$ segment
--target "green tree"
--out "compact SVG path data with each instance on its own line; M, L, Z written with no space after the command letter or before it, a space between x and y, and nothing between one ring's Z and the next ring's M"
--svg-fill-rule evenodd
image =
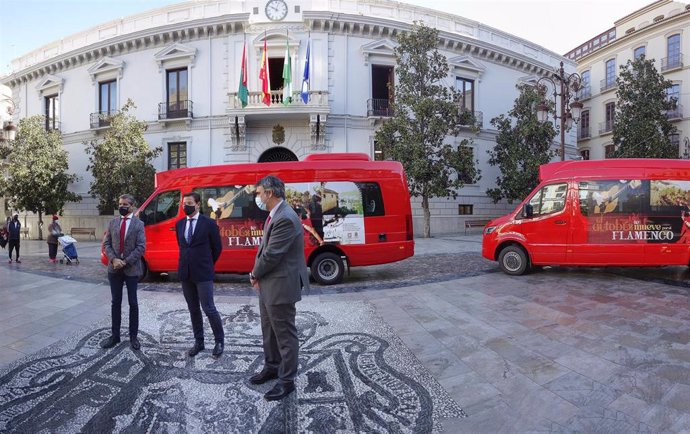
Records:
M68 166L68 153L63 149L60 132L55 130L46 131L44 116L38 115L19 120L17 139L11 144L10 151L7 157L7 167L8 175L3 189L10 200L10 205L19 210L29 211L38 214L38 238L42 240L43 215L60 212L66 202L70 201L75 202L81 200L80 196L68 190L69 184L79 180L78 175L66 173Z
M671 143L670 136L675 133L676 129L666 116L666 111L676 108L676 101L667 97L667 90L672 86L672 82L666 79L655 69L654 60L648 60L643 56L633 61L629 60L626 65L621 66L617 82L618 86L615 119L613 130L613 142L615 146L614 158L679 158L679 148Z
M420 197L424 214L424 237L430 237L430 220L429 199L435 197L457 197L457 190L467 182L472 182L480 177L474 163L468 139L464 139L457 145L447 144L448 136L458 137L462 126L474 126L474 115L470 112L462 111L458 103L460 95L456 90L445 85L449 70L446 58L437 49L439 42L438 30L415 23L411 32L400 34L395 52L397 63L396 74L395 99L391 104L394 114L375 134L385 156L401 162L406 172L410 193L413 197Z
M536 114L536 106L541 99L539 93L535 87L527 85L518 85L519 95L515 100L513 108L508 112L507 116L503 114L492 119L491 123L498 131L495 148L489 151L489 165L498 166L501 174L496 179L497 187L487 190L487 194L495 203L502 199L506 199L510 204L515 200L521 200L538 185L538 174L539 166L549 162L556 153L550 148L556 132L551 122L539 123Z
M86 169L91 171L94 179L90 187L89 193L94 197L99 197L98 210L103 215L112 214L117 205L118 197L125 193L132 194L140 204L154 191L154 179L156 171L150 161L156 157L162 152L162 147L150 148L144 137L147 126L146 121L139 121L130 111L136 107L132 100L128 100L119 112L108 118L110 125L101 141L85 142L86 152L89 157L89 164Z

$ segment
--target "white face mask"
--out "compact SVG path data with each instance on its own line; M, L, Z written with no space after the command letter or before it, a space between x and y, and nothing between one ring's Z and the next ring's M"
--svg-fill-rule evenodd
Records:
M262 211L266 211L267 209L267 205L262 201L261 200L259 195L256 195L255 198L255 202L258 208L262 210Z

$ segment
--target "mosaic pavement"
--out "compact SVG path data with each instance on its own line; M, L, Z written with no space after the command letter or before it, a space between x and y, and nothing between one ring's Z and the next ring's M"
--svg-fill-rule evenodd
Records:
M277 404L264 401L262 395L272 387L273 381L257 387L248 383L247 378L262 367L261 337L258 306L218 303L226 332L226 351L218 360L210 357L210 347L194 359L185 355L193 340L187 311L178 303L140 302L140 352L132 351L126 341L110 350L101 350L97 344L109 334L108 322L101 322L0 371L0 432L170 432L305 433L368 432L413 433L441 431L441 419L466 417L464 413L380 318L371 305L361 302L325 302L305 301L298 303L298 325L300 344L300 365L296 392ZM211 329L206 325L207 339Z

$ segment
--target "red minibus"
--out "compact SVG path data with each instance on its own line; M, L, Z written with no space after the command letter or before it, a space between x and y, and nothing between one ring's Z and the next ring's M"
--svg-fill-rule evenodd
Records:
M550 265L581 266L639 266L690 265L690 161L661 159L610 159L589 161L567 161L541 165L539 173L540 183L512 213L489 222L483 230L482 257L498 262L502 270L508 274L519 275L528 271L531 266Z
M223 243L223 251L214 269L221 273L247 273L251 271L268 213L259 209L254 201L254 186L258 180L269 174L277 176L286 183L286 199L302 219L305 239L305 257L313 277L318 283L327 285L341 282L345 266L362 266L394 262L413 256L414 250L411 209L406 178L401 163L393 161L371 161L367 154L346 153L310 154L304 161L223 165L177 169L156 174L156 191L138 208L137 215L145 224L146 235L145 268L147 274L177 271L178 249L175 233L175 222L183 217L182 198L184 193L197 192L201 197L202 213L216 220Z

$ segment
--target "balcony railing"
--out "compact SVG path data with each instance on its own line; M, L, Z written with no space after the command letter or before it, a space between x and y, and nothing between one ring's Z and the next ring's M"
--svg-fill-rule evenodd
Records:
M591 86L587 85L578 90L577 94L577 98L581 100L591 99Z
M93 113L90 114L90 125L91 129L101 128L105 127L109 127L111 122L110 118L116 113L113 111L108 112L104 111Z
M367 102L367 117L392 117L394 114L393 108L391 107L389 99L378 99L369 99Z
M661 71L664 72L669 71L674 69L678 69L683 67L683 58L682 53L678 53L671 56L661 59Z
M266 106L263 101L263 97L262 92L258 91L249 92L248 97L247 105L244 109L257 109L255 108L270 109L280 108L285 106L292 107L306 106L313 107L328 107L328 92L315 90L310 90L308 99L305 105L300 91L293 91L292 97L288 104L283 104L283 90L274 90L270 92L270 106ZM243 109L243 108L237 92L229 92L230 100L230 106L234 109Z
M579 126L577 129L577 138L578 140L589 139L591 136L590 127L588 126Z
M666 111L666 115L667 119L672 120L679 120L683 118L683 106L680 104L676 104L676 106L674 109Z
M184 119L193 118L193 103L189 100L182 100L184 101L172 102L163 102L159 104L159 109L158 120Z
M617 84L616 83L616 77L612 77L601 80L600 85L600 92L602 93L612 89L616 88Z
M599 134L601 135L609 133L611 133L613 129L615 124L615 120L607 120L607 121L599 123Z
M461 109L463 110L461 122L461 126L470 127L483 128L483 112L475 110L476 111L470 111L466 109Z

